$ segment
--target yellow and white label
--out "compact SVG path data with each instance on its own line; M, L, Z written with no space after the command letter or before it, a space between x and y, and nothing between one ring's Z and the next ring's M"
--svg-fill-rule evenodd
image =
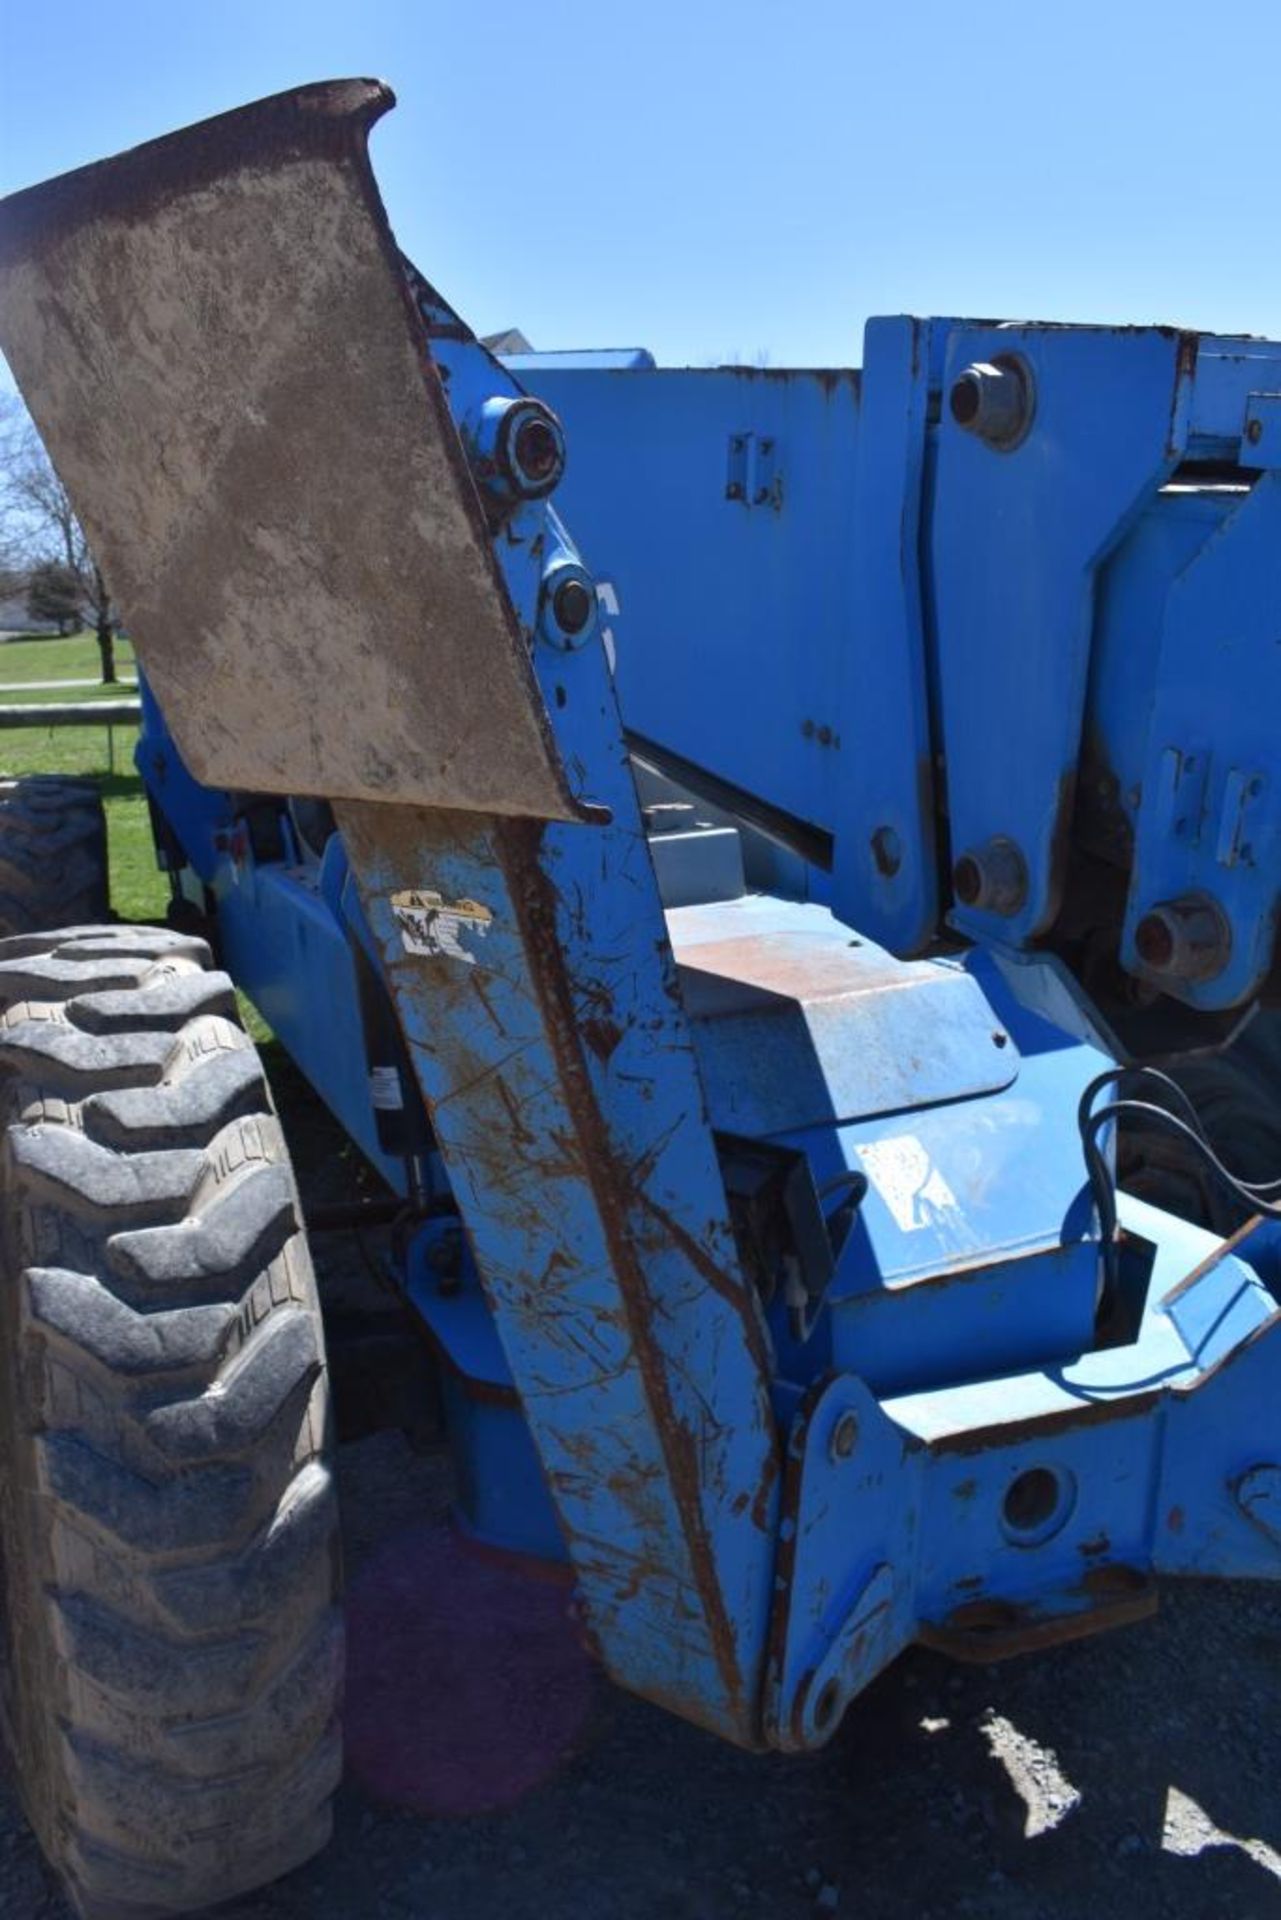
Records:
M391 904L406 952L433 957L445 957L473 965L477 956L467 948L466 941L485 938L492 923L493 913L481 903L468 899L450 902L433 889L399 891L391 896Z

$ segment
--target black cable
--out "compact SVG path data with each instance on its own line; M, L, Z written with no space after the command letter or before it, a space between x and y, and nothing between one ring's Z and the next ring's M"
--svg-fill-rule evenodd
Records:
M1200 1127L1191 1125L1167 1109L1148 1102L1126 1099L1110 1103L1089 1116L1085 1125L1092 1144L1099 1129L1111 1119L1129 1118L1175 1134L1189 1142L1198 1155L1233 1196L1266 1218L1281 1220L1281 1201L1265 1197L1281 1186L1281 1179L1255 1184L1240 1179L1224 1166Z
M1098 1219L1105 1274L1105 1294L1114 1290L1117 1278L1117 1221L1115 1177L1099 1144L1098 1136L1105 1125L1124 1119L1171 1133L1186 1141L1222 1186L1247 1208L1267 1218L1281 1221L1281 1177L1252 1182L1231 1172L1221 1161L1189 1096L1173 1079L1153 1067L1116 1067L1096 1077L1085 1089L1078 1106L1078 1124L1090 1185ZM1157 1090L1175 1108L1129 1097L1116 1098L1097 1110L1093 1103L1106 1087L1136 1082Z
M1155 1085L1178 1111L1174 1112L1148 1102L1126 1099L1114 1103L1115 1109L1146 1116L1158 1124L1192 1139L1198 1151L1214 1169L1221 1180L1243 1201L1252 1195L1267 1196L1281 1189L1281 1175L1262 1181L1253 1181L1234 1173L1223 1164L1194 1105L1184 1089L1168 1075L1151 1066L1120 1067L1099 1076L1086 1088L1078 1108L1078 1123L1082 1130L1093 1124L1092 1103L1104 1086L1125 1080L1141 1080Z

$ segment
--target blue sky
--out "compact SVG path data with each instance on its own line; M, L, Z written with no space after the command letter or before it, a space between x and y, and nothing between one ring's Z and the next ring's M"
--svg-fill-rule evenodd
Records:
M1076 0L979 8L940 4L660 0L626 7L582 0L416 0L0 0L0 188L6 191L303 80L366 72L391 80L401 104L374 134L374 160L398 240L481 332L518 323L538 346L646 344L667 364L767 357L771 364L857 364L865 316L887 311L1190 324L1219 330L1281 333L1281 140L1278 136L1281 4Z

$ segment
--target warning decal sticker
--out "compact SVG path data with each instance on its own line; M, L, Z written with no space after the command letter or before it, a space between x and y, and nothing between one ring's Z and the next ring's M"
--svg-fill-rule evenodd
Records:
M391 903L406 952L434 957L446 957L474 965L476 955L463 944L466 939L484 938L494 917L487 907L471 899L448 902L437 891L426 889L397 892L391 896Z

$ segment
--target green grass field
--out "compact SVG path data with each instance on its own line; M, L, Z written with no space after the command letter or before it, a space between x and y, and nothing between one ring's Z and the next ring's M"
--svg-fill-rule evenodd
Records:
M88 630L66 637L36 637L0 643L0 684L13 685L23 682L60 679L97 678L100 671L100 657L95 635ZM116 672L134 676L135 659L130 641L118 636L115 646ZM93 690L85 688L80 693L90 694Z
M132 757L137 736L135 728L78 727L65 729L0 730L0 772L10 775L38 772L62 772L93 775L101 786L107 815L112 905L121 918L146 920L164 917L169 887L156 867L147 809ZM98 649L93 634L0 643L0 684L90 677L99 671ZM0 693L0 704L111 700L136 696L132 686L87 687ZM127 641L117 640L117 671L134 674L134 655Z

